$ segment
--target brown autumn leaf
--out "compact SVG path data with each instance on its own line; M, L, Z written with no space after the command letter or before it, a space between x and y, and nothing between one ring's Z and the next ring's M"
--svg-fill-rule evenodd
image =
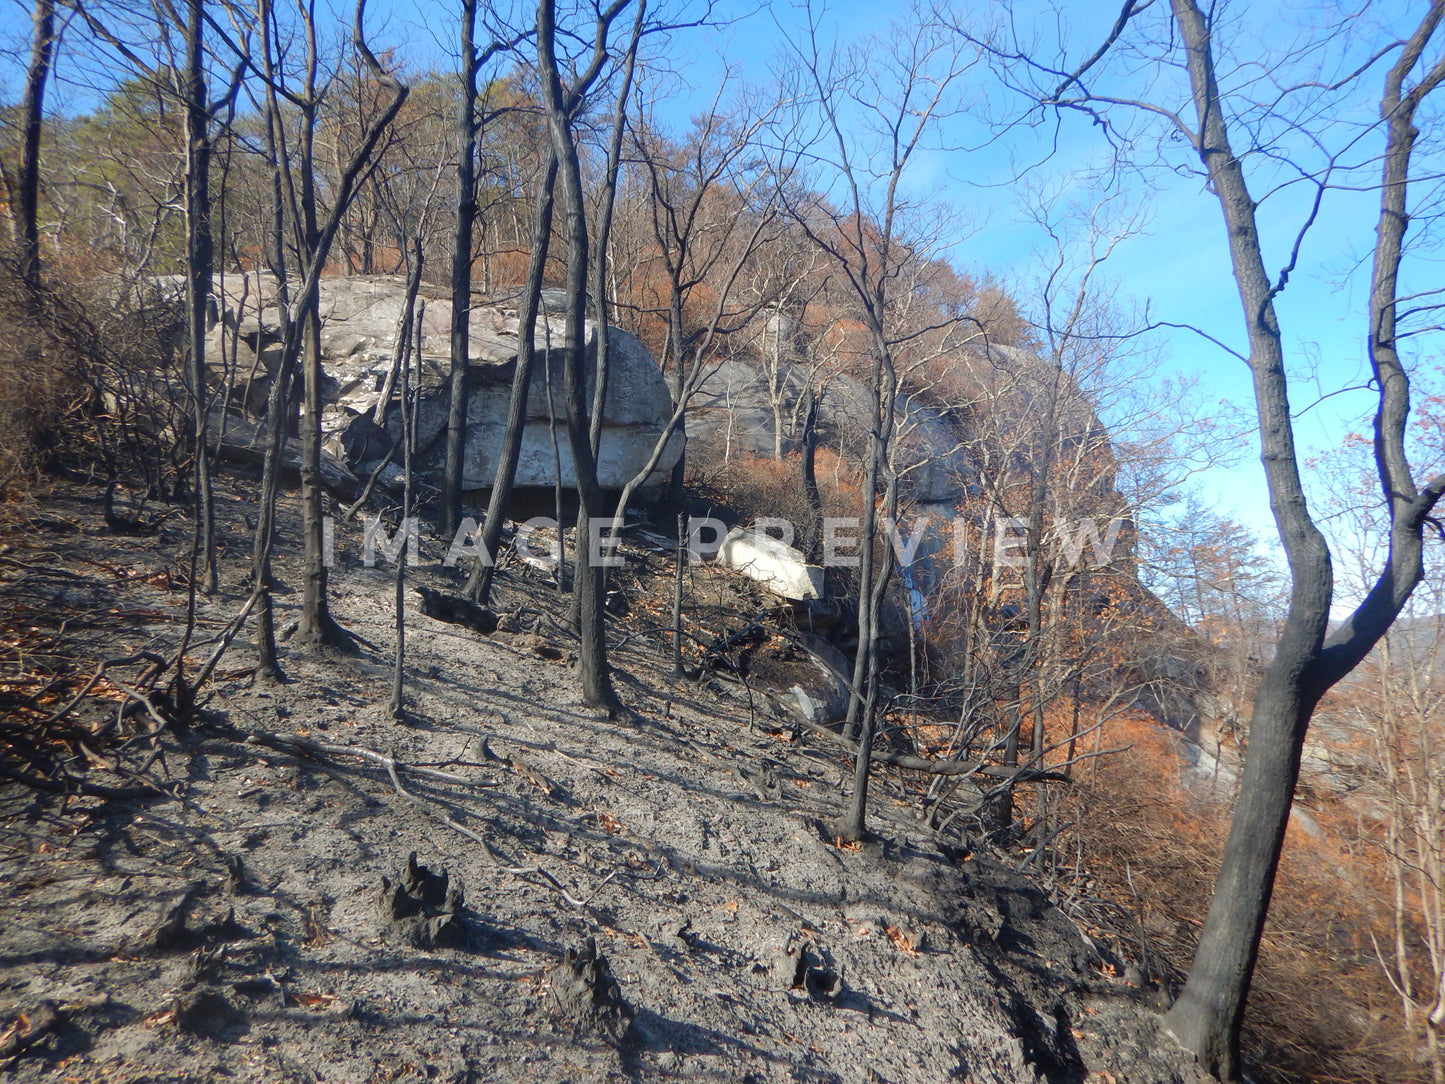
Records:
M623 830L622 824L610 813L603 811L588 814L587 818L593 821L610 833L617 834Z
M174 1006L172 1008L154 1013L144 1018L142 1022L142 1026L148 1028L161 1026L169 1024L175 1021L177 1015Z
M889 925L885 931L890 940L898 950L911 957L918 956L914 935L898 927Z

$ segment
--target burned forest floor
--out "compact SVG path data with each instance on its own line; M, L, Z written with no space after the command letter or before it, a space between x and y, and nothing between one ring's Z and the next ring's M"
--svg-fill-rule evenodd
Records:
M1162 1084L1203 1079L1158 1028L1158 994L1062 914L1011 856L957 846L920 824L905 775L880 767L874 781L869 842L845 849L827 838L851 784L851 758L839 744L798 728L750 683L721 671L676 679L665 634L672 557L637 544L609 632L623 712L616 720L582 706L563 599L541 572L516 562L501 569L490 636L422 615L416 585L458 589L435 541L406 588L406 720L390 717L395 591L393 566L363 567L360 524L339 524L331 612L359 638L356 654L282 643L283 683L258 682L249 623L233 640L190 711L147 680L180 649L189 607L190 519L147 508L126 537L108 531L102 489L67 481L6 510L0 557L5 672L0 694L0 1075L18 1081L534 1081L1083 1082ZM246 602L255 480L226 474L217 488L223 562L220 592L198 596L187 671L195 675ZM292 497L286 496L277 566L278 627L296 618L302 581ZM728 587L718 581L709 619L723 626Z

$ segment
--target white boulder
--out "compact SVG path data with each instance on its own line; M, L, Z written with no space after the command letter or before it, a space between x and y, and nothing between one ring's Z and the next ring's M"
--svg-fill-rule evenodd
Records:
M778 596L794 600L821 599L823 592L823 570L817 566L808 564L804 555L798 549L760 531L735 528L727 535L717 553L717 563L750 577Z

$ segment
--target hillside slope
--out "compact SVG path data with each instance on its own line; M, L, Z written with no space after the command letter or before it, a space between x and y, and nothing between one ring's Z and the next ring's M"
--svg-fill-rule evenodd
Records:
M619 688L630 714L612 722L580 708L556 596L514 575L503 587L503 626L488 639L418 614L408 591L408 724L387 714L393 634L391 570L349 567L334 575L334 613L370 643L356 657L287 654L284 686L254 685L244 644L233 647L197 727L149 736L144 718L127 721L129 750L155 748L145 777L171 793L148 800L59 797L11 782L0 789L5 829L0 908L0 1030L13 1080L101 1081L663 1080L774 1081L1198 1081L1198 1073L1159 1031L1148 993L1112 976L1087 941L1024 875L938 844L878 780L872 842L853 852L832 845L821 826L837 814L850 765L833 746L794 734L745 686L721 679L675 680L646 631L646 614L616 632ZM32 630L55 629L79 612L81 664L177 642L185 540L174 534L93 544L103 531L98 497L69 493L10 533L4 562L6 610ZM410 855L466 893L460 902L438 889L419 921L389 923ZM201 605L202 628L222 625L244 601L235 567L229 594ZM240 499L222 505L231 545L244 551ZM586 962L589 937L607 966ZM595 994L575 975L602 975ZM423 778L419 764L456 778ZM23 770L7 746L5 768Z

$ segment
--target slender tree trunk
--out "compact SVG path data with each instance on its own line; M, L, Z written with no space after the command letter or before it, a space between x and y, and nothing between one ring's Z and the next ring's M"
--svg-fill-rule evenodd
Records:
M336 623L329 610L328 590L329 570L325 545L326 493L320 468L321 434L321 363L319 298L314 292L301 317L303 395L301 425L301 500L304 564L302 587L302 610L297 638L300 643L321 643L345 650L355 647L352 638Z
M538 53L550 139L558 164L566 222L565 234L568 245L565 324L562 353L565 360L564 393L568 419L568 434L578 484L579 506L577 518L576 572L573 587L577 595L580 646L579 667L585 704L615 712L619 706L611 683L606 651L601 569L590 559L592 522L601 520L603 507L590 440L585 385L585 345L583 331L589 253L585 209L578 154L556 64L555 45L554 0L539 0L537 28Z
M493 560L500 542L505 513L512 494L526 421L535 356L535 332L543 279L552 229L557 161L555 154L549 151L543 178L538 190L531 250L526 281L522 289L519 308L518 355L514 373L507 418L491 494L480 540L480 555L472 570L466 588L468 594L482 606L489 605L494 569Z
M859 558L858 637L853 677L844 729L844 735L850 738L856 735L868 696L870 657L875 648L878 613L872 604L877 567L874 544L877 531L877 497L880 478L885 469L888 452L888 434L884 427L892 424L891 381L892 362L886 347L880 342L875 345L869 421L868 449L862 488L862 539Z
M847 842L858 841L866 836L867 801L873 749L877 729L878 701L879 647L876 630L893 565L894 554L891 541L884 544L869 596L860 597L860 612L866 610L869 615L869 626L873 631L866 645L860 640L858 651L866 672L866 692L861 711L861 730L858 750L855 758L853 790L849 807L839 826L838 837ZM891 522L896 522L897 506L897 479L889 470L884 499L885 513ZM865 545L871 546L871 535L865 535Z
M452 309L450 335L451 360L441 522L443 537L453 537L461 521L462 481L466 423L469 394L469 330L471 298L473 226L477 215L475 164L477 134L476 110L478 63L475 35L477 0L462 0L461 37L462 64L456 128L458 148L456 212L451 274Z
M18 226L17 233L22 278L32 290L38 288L40 279L40 252L38 226L40 145L43 128L45 94L52 65L55 36L55 0L35 0L32 16L33 26L31 52L20 110L23 125L21 155L15 197Z
M296 297L293 333L284 343L283 356L302 355L304 417L302 427L301 501L304 544L303 606L298 640L309 643L323 643L345 650L354 650L354 640L330 615L327 596L328 560L325 543L324 491L320 467L321 440L320 279L345 214L355 196L357 185L385 130L401 110L409 91L378 62L366 43L363 31L365 0L357 0L352 42L373 78L392 93L389 102L366 126L364 137L334 185L324 226L318 216L315 177L315 141L316 115L321 99L316 87L317 67L315 25L311 17L306 19L307 59L304 94L300 96L299 159L294 163L299 179L299 238L303 257L304 279Z
M801 483L811 520L806 550L808 560L815 563L818 559L821 544L822 502L816 475L816 454L819 441L818 426L818 404L817 397L810 383L805 392L805 403L802 434Z
M679 679L685 675L683 648L683 603L685 572L685 565L688 557L687 548L687 515L680 512L677 516L676 556L674 574L674 592L672 616L673 646L673 661L672 676Z
M259 678L278 682L282 677L277 654L272 587L272 555L281 466L287 435L287 422L295 366L293 353L285 350L268 389L262 483L253 545L252 588L258 595L256 626ZM267 260L277 283L273 304L280 322L279 333L284 344L291 336L285 240L285 181L290 178L273 65L272 0L258 0L263 70L266 77L265 106L268 156L271 163L270 212ZM258 278L257 301L257 328L264 326L265 298Z
M682 303L680 281L680 268L673 268L672 274L671 294L668 317L668 338L674 369L675 401L682 402L687 383L682 321ZM685 444L670 475L668 507L680 515L684 510L684 493L686 477L687 454Z
M206 593L214 593L218 586L214 509L207 433L208 417L205 356L208 308L211 301L214 252L210 199L210 170L212 146L204 67L204 0L188 0L186 34L186 131L187 165L185 183L187 235L187 304L188 346L187 371L194 430L196 530Z
M622 83L617 96L595 238L596 259L592 261L592 294L596 341L594 384L589 431L589 439L593 456L598 456L607 395L610 344L608 334L610 319L607 284L607 260L621 157L621 148L638 47L644 22L647 0L639 0L630 43L624 59Z
M282 677L277 654L272 589L272 564L281 463L284 456L287 433L286 417L294 375L294 365L286 363L274 374L268 392L261 493L257 513L257 524L253 540L252 589L259 594L256 612L258 675L266 680L277 681Z
M412 509L413 465L412 461L415 438L415 407L411 392L409 350L414 350L419 382L420 376L421 346L419 330L425 302L414 320L408 322L408 340L402 351L400 391L404 481L401 515L402 547L397 559L394 606L396 633L390 712L394 720L403 721L406 717L404 694L405 654L405 591L406 569L410 545L410 533L406 526ZM414 280L419 280L423 253L419 240L416 246ZM415 304L415 294L409 294L408 306Z

